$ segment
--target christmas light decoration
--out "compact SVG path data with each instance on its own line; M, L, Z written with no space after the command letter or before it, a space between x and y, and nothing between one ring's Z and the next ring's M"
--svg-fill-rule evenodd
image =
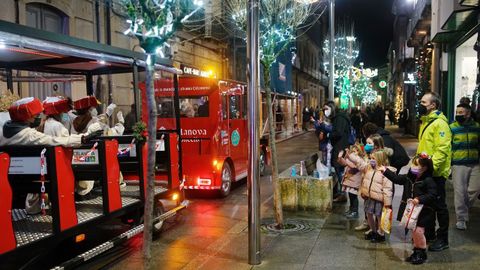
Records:
M276 1L264 0L260 2L260 9L259 32L260 56L262 65L267 68L270 68L279 55L283 54L286 50L292 47L292 43L296 40L300 26L305 23L309 16L313 14L318 7L307 4L311 1L302 0L296 1L280 0ZM226 3L227 10L230 14L234 24L242 31L246 31L246 9L247 1L241 0L228 0Z
M344 26L339 28L339 30L335 37L335 49L333 53L335 61L335 65L334 84L335 92L341 96L340 103L341 101L340 107L344 108L348 108L352 99L354 87L351 86L353 82L359 79L360 75L359 69L355 69L354 65L359 55L359 46L357 42L357 38L353 35L353 26ZM324 56L329 58L330 54L330 39L325 39L323 46ZM330 63L328 61L324 61L324 69L328 71Z
M271 77L270 72L273 64L279 56L283 54L286 50L291 48L297 36L307 31L308 27L302 29L304 23L309 19L317 20L319 16L315 18L314 10L321 5L308 5L306 1L277 0L273 1L269 0L260 0L259 7L260 18L259 22L259 50L260 62L263 67L263 72L265 95L267 108L272 108L272 90L270 86ZM277 226L283 227L283 215L280 194L280 186L278 182L278 168L275 138L276 137L275 124L273 114L273 110L267 109L269 132L269 141L272 159L272 182L275 189L274 194L274 207ZM241 31L246 32L246 19L247 1L243 0L227 0L226 3L226 9L231 15L233 22Z
M386 81L383 80L379 82L379 87L382 89L386 88L387 84Z
M401 112L403 111L403 91L401 87L397 87L396 89L395 104L395 117L398 121L399 120Z
M416 101L415 105L416 113L417 117L419 117L418 111L420 104L421 97L427 92L431 91L430 79L431 75L430 71L431 69L432 50L428 49L424 51L420 51L420 55L416 64L416 71L414 74L416 83L415 86Z
M371 79L371 75L370 71L365 72L362 67L360 77L354 84L352 88L352 96L354 100L358 100L362 105L369 105L375 103L377 95L377 91L372 88Z
M125 21L130 25L124 32L125 35L136 37L140 42L141 47L149 54L158 53L160 56L164 54L165 49L170 46L166 43L173 35L178 27L187 22L190 17L203 7L203 1L197 0L192 1L188 0L122 0L125 12L129 18Z

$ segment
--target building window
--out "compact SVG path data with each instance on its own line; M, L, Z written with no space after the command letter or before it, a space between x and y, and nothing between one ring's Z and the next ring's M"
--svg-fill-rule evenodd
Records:
M61 34L68 34L68 16L61 11L51 6L43 4L37 3L31 3L26 5L27 22L27 26L43 30Z
M48 5L37 3L30 3L26 5L26 18L27 16L26 24L31 27L60 34L68 34L68 16L60 10ZM29 85L29 92L30 96L36 97L42 100L48 96L55 96L59 95L69 97L71 97L71 82L31 82ZM30 76L50 76L53 74L47 74L36 72L30 72Z

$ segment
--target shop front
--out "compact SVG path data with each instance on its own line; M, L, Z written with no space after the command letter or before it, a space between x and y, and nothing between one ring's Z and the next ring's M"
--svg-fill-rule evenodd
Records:
M439 66L440 71L444 74L445 80L441 79L441 92L443 104L443 110L450 121L454 118L456 106L459 104L462 97L468 97L472 102L470 105L475 108L478 103L478 94L476 90L477 86L478 52L475 50L480 26L478 19L479 17L479 1L460 1L453 6L447 1L432 1L432 12L437 15L432 17L432 42L439 44L443 44L445 54L441 55L441 60Z
M478 34L479 33L475 33L464 42L458 46L455 50L455 77L454 86L455 84L454 98L453 102L455 106L460 103L460 99L463 97L468 97L471 101L476 87L477 67L477 53L474 49L474 46L477 40Z

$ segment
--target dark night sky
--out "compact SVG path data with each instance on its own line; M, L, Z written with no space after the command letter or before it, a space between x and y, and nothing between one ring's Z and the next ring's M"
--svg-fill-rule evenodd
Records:
M393 0L336 0L336 24L345 20L349 20L354 22L356 35L361 45L359 61L365 63L365 67L378 67L387 63L387 54L389 45L392 39L393 25L394 16L391 11Z

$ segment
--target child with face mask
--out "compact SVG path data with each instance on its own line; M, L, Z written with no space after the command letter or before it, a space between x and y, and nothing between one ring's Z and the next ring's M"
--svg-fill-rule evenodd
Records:
M379 170L379 168L386 166L392 171L396 171L396 169L389 166L388 155L384 149L380 149L370 153L370 159L367 166L359 164L359 168L363 170L364 175L362 181L360 192L362 197L365 201L365 212L370 229L372 230L365 235L365 239L369 240L373 243L381 242L385 242L385 235L379 225L383 207L391 208L393 195L393 187L392 182L387 179Z
M424 205L419 215L416 228L413 230L412 235L414 246L413 253L405 260L413 264L421 264L425 262L427 258L426 249L425 226L432 222L435 218L433 209L437 195L437 188L435 182L432 177L433 173L433 163L431 158L425 153L420 153L412 159L410 171L405 175L397 175L388 168L383 166L379 168L383 175L396 184L404 185L404 190L400 207L398 213L397 220L401 220L406 207L406 203L408 199L413 199L413 204L422 204Z
M366 139L366 143L364 147L364 150L367 155L367 160L371 158L371 154L375 151L382 150L389 156L393 155L393 150L384 146L384 141L381 135L377 134L373 134ZM363 223L356 227L355 226L355 230L359 231L368 229L369 230L365 232L365 235L369 235L372 231L371 227L370 227L367 219L366 219L365 219ZM359 164L356 165L363 170L364 167L365 169L365 165ZM365 212L365 217L367 218L367 214Z
M348 211L345 216L350 219L354 219L358 218L358 191L360 187L363 177L363 171L358 169L356 164L362 163L362 160L364 164L366 156L361 146L357 142L357 144L350 146L350 148L345 150L345 152L340 152L338 157L338 161L341 165L345 166L345 171L344 176L342 182L342 191L347 192L350 202L350 206Z
M384 141L381 135L377 134L373 134L366 139L366 143L364 147L365 152L369 155L373 152L381 149L386 150L387 153L390 157L393 153L393 150L389 148L385 148Z

